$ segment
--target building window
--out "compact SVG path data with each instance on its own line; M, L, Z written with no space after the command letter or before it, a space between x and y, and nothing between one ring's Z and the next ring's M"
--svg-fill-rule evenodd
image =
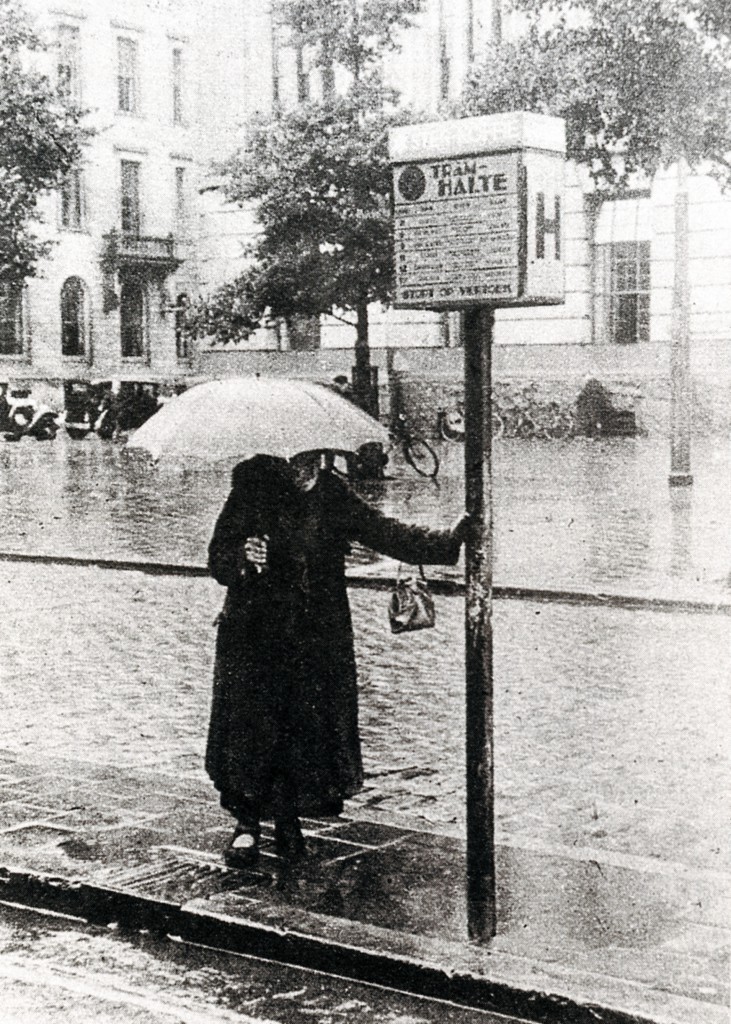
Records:
M174 48L172 52L172 83L173 123L177 125L183 124L184 120L184 72L183 51L179 48Z
M61 341L62 355L73 357L85 356L86 351L87 324L86 313L86 293L84 285L81 279L77 277L71 277L64 283L61 293Z
M67 230L81 230L84 225L83 192L83 182L82 171L75 167L67 175L61 189L61 226Z
M594 223L595 267L595 337L605 343L632 344L649 341L650 333L650 308L652 216L652 204L648 192L642 192L622 200L605 201L599 210Z
M130 38L119 37L118 42L118 109L123 112L132 113L138 113L138 43Z
M23 351L22 296L22 289L20 285L6 284L0 284L0 355L22 355Z
M145 348L145 307L143 286L139 281L132 279L122 283L120 298L120 316L121 350L122 357L126 359L139 359L144 356Z
M176 355L178 360L187 360L189 357L189 349L188 336L185 330L185 312L189 302L187 293L182 293L177 295L175 311L175 327Z
M140 232L140 164L135 161L121 160L121 227L124 234L139 236Z
M606 336L608 341L618 344L631 344L650 341L650 241L626 241L604 246L605 276L608 286L605 300L606 318Z
M66 102L72 103L80 100L80 32L78 26L61 25L58 29L57 84L58 95Z

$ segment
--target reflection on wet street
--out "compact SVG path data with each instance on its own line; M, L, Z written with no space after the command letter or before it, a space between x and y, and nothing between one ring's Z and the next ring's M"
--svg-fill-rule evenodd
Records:
M698 442L693 454L695 482L692 488L670 489L667 483L669 452L667 442L636 439L592 441L578 439L567 442L498 441L494 452L496 581L505 585L586 588L606 587L618 591L718 597L729 593L731 566L731 530L728 514L728 490L731 479L731 445L721 440ZM78 443L61 436L53 443L0 444L0 516L4 525L2 546L5 550L203 563L214 520L228 490L229 473L226 465L195 472L150 464L143 455L94 437ZM440 450L442 469L438 483L419 478L407 466L390 466L391 480L365 488L365 494L402 518L442 525L450 523L463 505L461 445L444 443Z

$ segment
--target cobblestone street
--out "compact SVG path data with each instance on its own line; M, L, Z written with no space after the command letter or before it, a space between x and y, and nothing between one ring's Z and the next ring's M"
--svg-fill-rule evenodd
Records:
M727 683L730 672L727 618L509 603L496 607L496 754L499 827L513 841L592 846L720 868L721 826L725 811ZM5 685L4 746L23 754L65 756L200 775L209 693L214 619L220 598L214 583L60 567L12 566L12 581L4 574L5 627L1 649ZM368 787L355 803L372 814L405 814L444 830L461 830L463 817L461 599L441 598L438 627L433 633L394 639L385 627L385 594L356 590L351 594L361 675L361 712ZM18 644L18 637L44 636L44 644Z
M465 943L463 598L440 596L436 630L394 638L386 625L387 590L363 586L364 576L390 576L395 568L354 552L361 583L350 587L359 668L366 785L340 820L305 822L310 854L302 872L288 883L265 835L261 869L250 878L223 868L220 854L232 827L202 769L212 670L214 623L224 592L201 572L207 539L227 486L226 474L189 476L133 463L115 446L23 446L1 449L0 508L6 523L5 557L0 557L4 627L0 640L5 725L0 755L0 860L5 901L156 929L206 945L301 963L337 965L347 949L360 951L348 969L358 980L394 970L397 986L428 994L433 971L444 999L457 990L469 1005L542 1020L534 999L573 999L581 1022L595 1019L594 1004L622 1009L621 1021L645 1019L718 1024L727 1001L728 810L729 608L728 452L709 446L699 454L694 489L670 493L659 450L636 446L517 446L496 452L497 582L554 591L553 599L496 600L494 612L498 933L486 951ZM441 486L400 476L372 489L369 497L408 520L448 523L461 504L456 446L443 454L447 471ZM170 562L194 570L179 575L57 561L63 555ZM45 561L12 561L12 551L55 556ZM28 976L10 972L21 1006ZM407 984L403 970L409 962L416 972ZM601 594L626 595L609 604Z
M497 826L500 838L514 843L593 848L711 868L729 867L721 831L728 812L727 755L731 661L727 617L497 601L495 613ZM4 563L1 571L4 626L0 650L6 700L4 746L25 755L79 758L201 777L216 615L224 594L210 580L78 568ZM631 448L623 466L615 449L597 449L589 482L583 454L556 447L550 481L545 448L533 448L505 474L505 451L497 457L498 577L507 582L593 586L642 593L722 598L729 553L727 526L721 513L723 453L709 449L694 494L670 495L658 469L650 492L647 481L655 461ZM350 811L399 824L404 818L449 834L463 832L463 600L440 597L436 631L393 638L386 626L386 592L351 590L361 687L361 718L368 784ZM69 553L171 557L200 563L220 494L205 489L199 477L145 476L139 466L119 472L119 450L76 447L68 452L40 446L24 449L38 468L48 459L46 480L34 483L42 514L29 515L31 483L10 465L2 497L10 522L9 545ZM379 490L378 499L407 518L448 521L458 505L459 485L448 479L441 491L404 477ZM605 481L593 504L587 490L603 472ZM570 548L571 508L582 540ZM684 500L680 520L672 516L678 500Z
M420 999L371 985L359 985L336 977L175 943L156 936L136 935L98 927L69 928L69 923L2 908L0 912L0 982L3 994L3 1024L134 1024L362 1024L511 1024L512 1019L431 1000Z
M710 867L730 867L724 835L727 806L728 679L731 675L727 618L499 602L495 615L497 820L501 837L512 842L592 847ZM216 584L200 579L161 578L91 569L4 565L2 578L5 621L0 648L5 699L3 747L28 757L71 757L200 777L210 692L215 617L222 597ZM360 669L362 730L368 786L353 804L371 817L407 816L444 832L463 831L463 696L462 627L463 603L459 597L438 599L438 626L433 632L393 638L386 625L386 593L354 590L351 595Z

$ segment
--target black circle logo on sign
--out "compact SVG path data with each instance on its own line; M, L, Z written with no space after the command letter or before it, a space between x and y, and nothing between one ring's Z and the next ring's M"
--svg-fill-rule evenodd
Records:
M418 166L412 165L405 168L401 173L398 180L398 188L403 198L408 201L416 201L423 195L426 189L426 179L424 174Z

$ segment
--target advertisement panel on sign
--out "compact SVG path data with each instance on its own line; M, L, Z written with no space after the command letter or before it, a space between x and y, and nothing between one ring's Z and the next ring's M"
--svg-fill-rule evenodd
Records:
M563 122L538 115L510 114L394 129L390 137L393 174L396 307L405 308L452 309L481 304L520 305L563 302L563 258L561 240L561 210L563 179Z

